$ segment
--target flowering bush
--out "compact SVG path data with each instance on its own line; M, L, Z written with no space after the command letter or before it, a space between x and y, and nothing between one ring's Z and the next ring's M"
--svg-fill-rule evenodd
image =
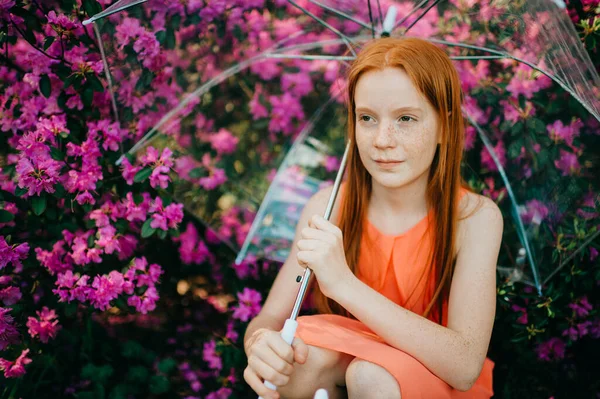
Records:
M155 0L114 15L97 25L104 44L99 46L92 25L82 26L82 21L108 6L108 0L68 0L58 9L44 1L0 0L0 146L0 398L25 397L123 398L128 397L244 398L251 395L241 376L246 363L242 342L245 326L259 311L278 268L274 264L254 257L234 266L228 243L242 244L255 213L236 200L249 187L264 187L273 177L273 167L319 105L325 101L341 81L338 62L265 59L191 98L166 122L161 119L183 101L185 93L282 41L298 44L336 37L321 27L302 33L301 12L282 0L190 1L186 3ZM494 199L510 216L507 194L498 173L498 162L518 180L526 181L538 170L547 170L550 182L565 176L585 200L577 205L574 226L560 225L561 205L530 194L521 211L522 222L533 228L544 222L553 228L539 233L541 267L548 274L578 248L582 248L546 285L541 297L529 286L501 275L498 281L498 309L490 356L495 362L495 389L498 397L588 397L600 394L600 385L593 372L600 346L598 239L582 245L599 227L597 187L589 182L597 169L598 123L549 81L521 63L505 63L512 73L494 70L486 60L456 63L467 95L464 106L480 125L490 126L497 162L481 144L473 127L466 129L466 158L479 177L467 177L474 189ZM435 9L414 27L417 34L472 38L498 25L496 9L483 1L488 20L465 25L459 15L471 2L455 1L441 13ZM600 30L598 1L569 3L568 12L596 66L600 64L596 44ZM160 138L117 162L121 155L157 124ZM318 165L324 177L337 169L340 159L329 155ZM356 33L356 26L328 16L327 22L347 34ZM506 247L518 246L517 234L509 228L505 237ZM309 2L301 3L317 16L326 17L324 10ZM328 131L332 135L341 132L342 121ZM198 214L214 230L198 222ZM526 193L529 187L523 184L516 189ZM507 264L508 250L500 260Z

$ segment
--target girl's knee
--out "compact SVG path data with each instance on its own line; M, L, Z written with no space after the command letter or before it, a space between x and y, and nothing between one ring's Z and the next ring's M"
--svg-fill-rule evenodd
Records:
M383 397L401 399L401 392L397 380L385 368L370 362L356 358L349 365L346 370L345 378L349 399L358 398L379 398Z
M309 345L307 360L304 364L295 363L293 372L288 383L284 386L278 387L278 391L282 398L290 399L297 398L308 398L312 399L317 389L324 388L331 392L337 391L340 389L337 385L344 385L345 368L350 361L345 354L322 348Z

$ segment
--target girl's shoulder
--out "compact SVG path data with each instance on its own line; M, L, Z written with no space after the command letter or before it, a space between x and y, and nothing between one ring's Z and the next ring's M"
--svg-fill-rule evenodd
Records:
M496 203L488 197L475 193L462 187L463 192L458 203L458 215L456 248L457 254L460 249L462 241L468 229L480 230L485 229L488 221L502 219L502 214Z

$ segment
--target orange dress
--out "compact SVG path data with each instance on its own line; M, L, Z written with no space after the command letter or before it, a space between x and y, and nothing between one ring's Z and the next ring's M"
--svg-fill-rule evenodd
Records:
M431 372L427 367L410 355L389 345L360 321L337 315L320 314L299 317L296 335L310 345L321 347L340 352L374 363L384 368L397 379L403 399L489 399L493 394L492 379L493 361L486 357L481 374L471 389L465 392L458 391ZM366 219L361 240L361 247L357 269L357 278L394 302L418 314L423 314L426 307L435 289L435 281L431 278L420 278L432 245L427 229L432 213L404 233L396 236L386 235L380 232ZM442 325L447 326L447 300L444 306ZM460 198L467 191L461 190Z

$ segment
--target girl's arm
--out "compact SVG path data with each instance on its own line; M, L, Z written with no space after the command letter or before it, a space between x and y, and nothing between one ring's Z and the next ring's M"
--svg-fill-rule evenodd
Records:
M421 362L432 372L453 387L462 391L470 389L479 376L487 353L495 316L496 296L496 266L503 230L502 214L494 202L485 197L483 206L474 214L462 222L465 229L461 241L451 286L448 308L448 326L444 327L404 308L391 301L356 278L351 278L348 283L340 286L330 297L337 302L392 346L409 354Z

